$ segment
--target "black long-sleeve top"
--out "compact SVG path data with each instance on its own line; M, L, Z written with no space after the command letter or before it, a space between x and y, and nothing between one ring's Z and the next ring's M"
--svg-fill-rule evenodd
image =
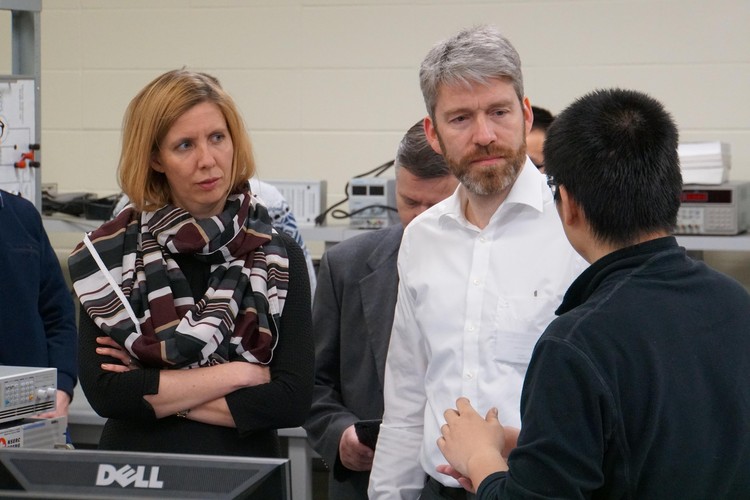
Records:
M98 448L110 450L279 457L280 451L276 429L300 426L305 420L311 404L313 381L314 352L311 330L310 289L304 254L299 247L289 236L281 234L288 254L290 276L288 292L280 323L279 339L270 365L271 383L240 389L227 395L226 400L237 427L231 428L198 422L173 416L157 419L153 409L143 396L158 393L160 368L148 368L119 373L101 370L101 363L119 363L119 361L96 353L96 337L104 335L85 312L81 312L79 340L80 379L82 387L92 408L100 415L107 418ZM174 255L175 259L188 280L196 299L202 297L207 287L210 266L186 255Z
M689 499L750 498L750 367L750 297L739 283L688 257L672 236L615 251L596 262L571 285L558 312L563 314L550 324L535 348L523 387L521 435L508 460L509 471L492 474L479 485L477 497L482 500L507 498L562 499L608 498L639 499Z

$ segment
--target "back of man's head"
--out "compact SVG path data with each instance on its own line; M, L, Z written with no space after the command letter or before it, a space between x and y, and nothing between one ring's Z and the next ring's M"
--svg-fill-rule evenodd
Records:
M640 92L620 89L594 91L577 100L556 117L547 134L544 149L546 172L558 185L563 186L572 198L582 209L597 239L620 247L632 244L642 236L661 231L671 232L674 228L680 203L682 180L677 152L678 140L677 128L670 115L658 101Z
M402 168L406 170L416 177L423 179L429 179L452 175L447 165L443 156L435 152L428 142L425 135L423 121L421 120L409 129L400 142L396 156L395 163L396 170Z
M554 120L554 115L547 109L532 105L532 111L533 117L532 130L538 129L546 132Z
M423 122L419 121L408 130L399 145L395 161L396 173L396 205L403 228L407 226L411 221L424 211L445 199L453 193L458 185L458 181L448 167L443 156L435 152L426 139Z
M425 57L420 68L420 84L428 113L433 120L440 85L487 83L491 78L507 78L513 86L520 101L524 100L524 91L520 57L513 45L493 26L480 25L464 30L434 46Z

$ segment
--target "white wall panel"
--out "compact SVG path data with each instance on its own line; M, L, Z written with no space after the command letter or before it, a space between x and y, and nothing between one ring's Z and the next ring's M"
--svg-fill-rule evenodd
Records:
M321 175L322 170L310 168L310 159L303 155L303 133L299 131L265 131L261 129L254 131L251 128L250 135L254 149L254 153L259 179L303 179L307 180L326 179L325 175Z
M230 93L240 109L246 124L250 131L259 130L271 130L294 131L300 128L302 112L301 92L306 83L303 79L299 78L299 71L284 69L264 69L260 70L217 70L212 72L221 82L223 87Z
M43 122L47 130L54 129L63 131L70 130L81 130L83 121L82 116L83 105L81 92L82 88L81 81L82 77L80 71L73 70L69 71L56 71L43 71L41 79L42 86L41 90L42 96L49 96L42 99L41 115L48 118Z
M162 70L153 69L148 71L138 70L89 70L83 72L82 91L82 116L84 128L94 131L101 130L115 131L119 133L126 108L132 98L150 81L162 73ZM106 88L106 92L101 91Z
M189 44L190 60L189 64L207 68L295 68L301 65L301 47L305 42L300 36L300 10L292 7L271 7L261 6L254 8L233 8L197 9L191 10L188 31L195 42Z
M61 10L54 10L47 13L43 10L40 34L41 43L42 71L55 69L60 70L80 70L82 63L82 21L80 11L71 9L63 9Z
M302 88L302 128L308 130L336 130L340 131L361 130L405 130L417 119L426 114L419 87L418 78L415 70L373 70L309 70L302 73L305 84Z
M61 191L98 190L102 195L117 189L114 175L119 149L119 130L125 106L141 87L161 72L183 65L215 74L235 98L251 131L261 174L268 178L318 178L328 180L331 201L340 197L345 180L392 157L401 134L425 112L418 86L418 66L431 45L462 27L483 22L497 24L518 48L525 66L526 90L533 102L557 112L584 93L598 87L621 86L647 91L664 102L679 124L683 140L726 140L733 146L732 179L750 178L750 97L745 88L750 76L750 4L747 0L145 0L44 0L42 13L43 133L45 163L43 181L59 183ZM81 168L81 153L88 157L95 153L96 175ZM0 23L0 43L6 43Z

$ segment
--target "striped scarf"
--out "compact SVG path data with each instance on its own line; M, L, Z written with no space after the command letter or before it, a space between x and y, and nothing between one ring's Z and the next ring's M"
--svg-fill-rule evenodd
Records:
M277 323L283 309L288 286L288 261L285 248L266 211L254 195L246 189L240 193L229 195L223 213L207 219L196 220L183 209L168 204L157 211L138 213L129 205L114 219L86 236L69 257L69 267L75 291L87 313L101 330L130 352L143 366L179 368L203 366L218 358L229 361L238 360L264 364L270 363L278 338ZM196 303L188 282L173 258L172 254L189 254L211 266L206 294Z

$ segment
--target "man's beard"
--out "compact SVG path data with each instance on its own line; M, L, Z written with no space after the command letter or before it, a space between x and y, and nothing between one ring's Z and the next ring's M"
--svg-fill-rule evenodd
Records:
M448 154L444 144L438 133L438 138L448 167L460 182L469 192L481 196L485 196L500 193L512 185L518 176L526 160L526 147L525 136L519 148L515 150L497 145L479 146L475 147L470 154L460 158L456 158ZM501 156L505 164L486 166L472 166L472 161L489 156Z

